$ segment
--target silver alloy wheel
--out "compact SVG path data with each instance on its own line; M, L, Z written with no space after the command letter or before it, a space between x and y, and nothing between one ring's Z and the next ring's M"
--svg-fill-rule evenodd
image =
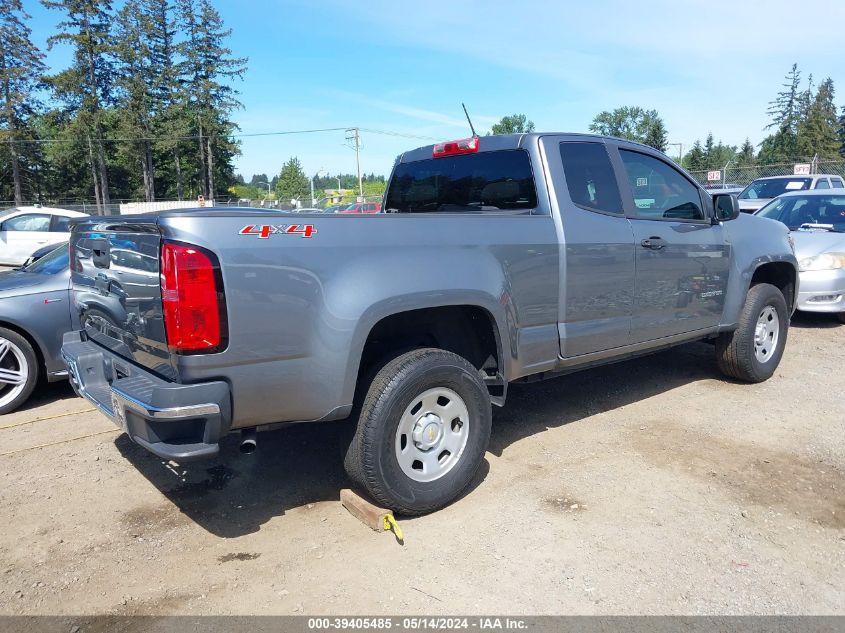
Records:
M5 406L16 398L25 388L29 374L29 367L22 350L12 342L7 339L0 337L0 407Z
M764 307L759 316L755 327L754 340L754 350L757 360L761 363L766 363L771 359L778 345L780 327L778 314L775 308L771 304Z
M399 465L405 475L418 482L431 482L444 476L459 462L467 443L469 432L469 414L465 403L459 395L450 389L441 387L427 390L413 399L404 412L397 428L395 439L395 452Z

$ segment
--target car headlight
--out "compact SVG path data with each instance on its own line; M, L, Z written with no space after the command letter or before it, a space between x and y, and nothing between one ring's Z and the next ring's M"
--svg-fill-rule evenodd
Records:
M814 271L840 269L845 268L845 253L832 252L834 253L825 253L802 259L799 263L799 271Z

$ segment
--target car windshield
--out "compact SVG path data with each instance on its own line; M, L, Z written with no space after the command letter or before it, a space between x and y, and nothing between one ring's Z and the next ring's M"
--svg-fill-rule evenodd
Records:
M788 191L796 191L808 189L811 183L811 178L789 177L764 180L758 180L753 182L743 191L738 195L739 199L753 200L756 199L772 199Z
M788 196L776 199L758 211L757 215L780 221L791 230L810 229L824 229L837 232L845 232L845 195L838 195L820 196L807 195L803 196Z
M68 250L68 244L63 244L54 250L23 269L25 272L32 273L50 275L54 275L68 269L69 265Z

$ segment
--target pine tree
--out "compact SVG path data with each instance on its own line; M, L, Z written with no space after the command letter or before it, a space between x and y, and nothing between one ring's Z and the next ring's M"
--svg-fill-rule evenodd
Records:
M662 152L666 152L667 142L667 132L662 119L656 115L656 111L653 111L655 115L651 119L647 132L642 142Z
M835 93L832 79L828 78L819 85L818 91L813 97L798 125L796 145L799 155L808 157L817 156L822 159L831 159L837 157L840 147L837 126L837 111L834 100Z
M800 114L801 97L799 93L800 81L800 73L797 64L793 64L792 68L785 78L787 83L783 84L784 91L779 92L775 100L769 104L768 114L773 118L767 129L775 128L791 130L794 134Z
M838 138L840 145L840 155L845 156L845 106L843 106L841 115L839 119Z
M801 119L802 101L806 102L812 90L799 93L800 83L800 72L794 63L791 70L786 77L786 82L774 101L770 103L768 113L772 120L767 129L776 128L776 131L762 142L758 157L761 163L767 164L792 160L797 152L797 128Z
M242 106L236 97L238 93L230 83L234 78L242 78L245 69L246 59L234 57L231 50L224 44L232 32L223 27L222 19L209 0L177 0L180 20L186 36L182 69L186 82L183 88L187 97L188 110L195 120L199 143L200 177L206 197L213 197L215 190L215 170L220 169L228 171L228 179L232 180L231 159L237 151L237 145L229 139L236 126L230 119L231 111Z
M23 8L20 0L5 0L0 6L0 99L2 103L0 118L3 128L0 132L0 140L7 142L12 173L14 201L16 205L23 205L23 190L21 156L22 147L20 144L21 136L27 134L27 124L37 105L35 94L40 82L40 78L44 71L43 55L31 41L31 30L26 22L30 17Z
M275 186L276 193L279 200L285 202L292 200L301 200L310 195L310 183L297 157L293 157L286 162L282 168Z
M704 145L703 156L705 168L710 168L714 151L714 138L712 133L709 132Z
M121 92L118 104L123 113L120 118L122 135L137 139L127 146L132 157L142 171L144 200L152 202L155 198L155 183L151 136L153 132L151 120L153 109L155 78L156 72L149 43L150 23L141 3L129 2L119 11L115 20L115 34L116 38L115 53L118 63L116 85Z
M155 146L164 154L159 158L168 168L165 173L172 173L173 194L180 200L184 198L184 182L182 171L183 138L189 135L191 128L186 106L187 101L181 89L182 81L180 76L179 59L183 46L176 41L177 27L173 4L168 0L138 0L146 17L147 35L150 56L155 74L151 88L154 99L152 118L155 135L161 139Z
M746 138L736 157L738 166L742 167L753 166L755 161L754 147L748 138Z
M112 55L111 30L112 9L110 0L41 0L46 7L63 11L66 19L58 25L58 33L48 38L48 44L67 43L73 47L74 61L70 68L50 78L56 94L74 113L82 131L85 135L96 201L99 213L104 213L110 200L108 171L103 140L104 136L103 108L111 103L114 72Z
M706 169L705 154L700 141L697 139L690 150L684 155L682 162L683 166L690 171L701 171Z

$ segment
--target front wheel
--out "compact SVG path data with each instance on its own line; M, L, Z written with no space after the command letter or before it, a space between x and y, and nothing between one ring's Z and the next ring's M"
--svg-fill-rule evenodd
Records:
M4 414L16 409L29 398L37 382L39 374L39 366L37 357L32 347L26 339L16 332L5 328L0 328L0 414Z
M720 370L729 377L747 382L756 383L764 381L772 376L781 359L787 339L789 324L789 316L784 296L778 288L769 284L761 283L750 288L736 330L721 334L716 342L717 359Z
M405 515L420 515L439 509L449 504L469 486L481 463L489 441L492 415L489 395L477 369L462 357L443 350L430 348L414 350L399 356L385 365L375 376L364 399L356 431L346 455L345 466L350 477L365 488L379 504Z

